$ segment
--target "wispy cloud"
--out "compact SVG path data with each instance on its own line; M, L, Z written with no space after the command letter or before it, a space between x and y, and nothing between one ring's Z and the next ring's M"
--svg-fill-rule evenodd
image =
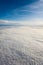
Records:
M43 25L43 20L41 19L36 18L34 19L33 19L29 21L10 21L4 20L0 20L0 25L3 25L1 26L5 25L8 26L6 25L11 26L9 25L13 26L17 26L15 27L20 26L25 26L34 25L32 26L39 25Z
M13 11L14 15L13 13L13 18L15 14L16 18L18 15L18 18L22 18L26 19L28 16L28 21L30 17L31 18L35 18L33 17L38 18L40 17L41 19L43 16L43 1L41 0L38 1L33 3L29 5L26 5L22 7L18 8L14 10Z

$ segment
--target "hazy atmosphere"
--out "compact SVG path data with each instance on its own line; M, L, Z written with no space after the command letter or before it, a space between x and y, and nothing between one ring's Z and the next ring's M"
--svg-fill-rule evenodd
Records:
M0 65L43 65L43 0L0 0Z

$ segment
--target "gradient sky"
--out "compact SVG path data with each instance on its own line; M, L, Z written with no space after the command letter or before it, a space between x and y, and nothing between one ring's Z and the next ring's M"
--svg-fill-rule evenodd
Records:
M27 20L38 19L42 19L43 17L43 0L0 0L0 19L3 20L17 20L15 21L23 20Z

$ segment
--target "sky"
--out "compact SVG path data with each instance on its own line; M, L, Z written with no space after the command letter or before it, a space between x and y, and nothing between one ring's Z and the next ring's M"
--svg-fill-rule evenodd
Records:
M43 20L43 0L0 0L0 20L8 20L21 21L29 21L32 20L30 21L35 20Z

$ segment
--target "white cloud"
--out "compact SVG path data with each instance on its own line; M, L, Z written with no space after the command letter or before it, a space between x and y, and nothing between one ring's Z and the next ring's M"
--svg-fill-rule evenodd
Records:
M22 64L27 65L25 64L31 65L29 64L33 65L31 64L36 65L38 64L39 65L39 64L42 65L43 61L43 49L42 51L43 47L43 29L39 29L30 27L26 27L25 25L25 27L21 27L17 28L13 27L14 28L8 28L0 30L0 65L2 64L3 65L3 64L6 65L8 64L9 65L11 64L12 65L16 64L14 65L21 65L19 64L24 65ZM25 22L24 21L24 23L25 23ZM7 62L8 62L8 63L7 64Z
M2 25L3 24L8 25L19 26L25 26L34 25L32 26L39 25L43 25L43 19L33 18L35 19L32 19L29 21L30 20L26 21L10 21L4 20L0 20L0 24Z

